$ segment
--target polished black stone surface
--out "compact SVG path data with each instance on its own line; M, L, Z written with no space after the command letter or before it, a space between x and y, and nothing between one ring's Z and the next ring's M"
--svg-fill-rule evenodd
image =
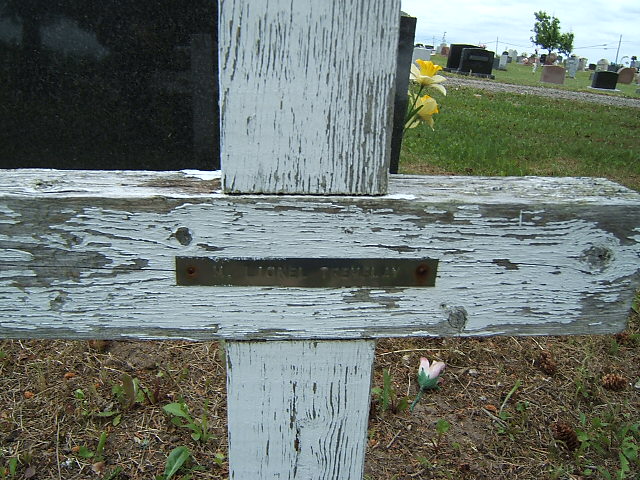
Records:
M209 0L0 0L0 168L42 167L68 169L128 169L171 170L187 168L214 169L219 166L219 146L217 94L217 2Z

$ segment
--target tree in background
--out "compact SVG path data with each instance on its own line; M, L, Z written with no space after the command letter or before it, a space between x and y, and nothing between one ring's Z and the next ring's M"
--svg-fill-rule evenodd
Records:
M573 48L574 33L561 33L560 26L560 21L556 17L550 16L544 11L534 13L536 20L532 31L536 34L531 38L531 41L542 48L547 49L549 54L554 50L558 50L561 53L570 54Z

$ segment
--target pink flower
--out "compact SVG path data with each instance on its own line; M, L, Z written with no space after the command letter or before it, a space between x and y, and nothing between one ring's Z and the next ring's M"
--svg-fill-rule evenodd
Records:
M418 373L418 380L421 390L426 390L436 388L438 384L440 375L441 375L445 367L445 362L434 362L432 365L427 358L422 357L420 360L420 365Z

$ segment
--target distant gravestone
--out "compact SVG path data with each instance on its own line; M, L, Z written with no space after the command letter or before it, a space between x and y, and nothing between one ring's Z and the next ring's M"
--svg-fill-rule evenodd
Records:
M595 71L607 71L609 66L609 61L605 59L601 59L597 62L596 66Z
M579 59L575 56L571 56L568 60L567 58L566 66L568 75L572 78L575 78L579 67Z
M444 69L446 71L456 71L459 67L462 54L462 50L465 48L478 48L474 45L464 44L451 44L446 66Z
M564 84L565 76L565 68L560 66L552 65L543 65L540 81L547 83L560 84Z
M460 73L472 73L477 75L488 76L492 74L494 52L479 48L463 48L460 63L457 72Z
M426 60L424 61L429 61L431 57L431 50L426 48L418 47L413 48L412 63L415 63L417 59Z
M593 74L591 87L594 88L605 89L610 90L615 89L618 79L618 73L614 72L604 71L597 71Z
M618 78L617 83L626 84L631 84L633 81L637 73L635 68L628 67L622 68L618 71Z
M578 70L581 71L583 71L587 69L588 61L588 59L583 57L580 57L579 60Z
M508 52L503 52L500 57L499 66L498 64L498 69L502 70L506 70L507 69L508 57Z

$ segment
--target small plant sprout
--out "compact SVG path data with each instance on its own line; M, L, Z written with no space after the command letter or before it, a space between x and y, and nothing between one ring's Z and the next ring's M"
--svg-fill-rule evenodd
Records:
M390 410L394 413L398 413L404 411L408 408L408 400L405 398L398 399L394 388L393 387L391 374L388 369L383 369L383 388L376 387L372 389L372 393L377 397L380 404L381 411L385 412Z
M199 419L194 419L189 413L187 405L183 403L176 402L165 405L163 409L167 414L171 415L171 422L176 426L189 429L192 431L191 436L193 440L205 443L215 436L209 432L208 425L208 418L205 412Z
M436 455L438 454L444 435L449 431L450 427L450 423L444 419L439 419L436 424L436 430L437 434L436 439L431 439L435 449Z
M410 408L410 411L414 411L413 410L423 395L426 391L439 388L439 384L441 380L440 377L445 367L444 362L434 362L431 365L427 358L422 357L420 360L420 364L418 372L418 383L420 388L417 396Z

